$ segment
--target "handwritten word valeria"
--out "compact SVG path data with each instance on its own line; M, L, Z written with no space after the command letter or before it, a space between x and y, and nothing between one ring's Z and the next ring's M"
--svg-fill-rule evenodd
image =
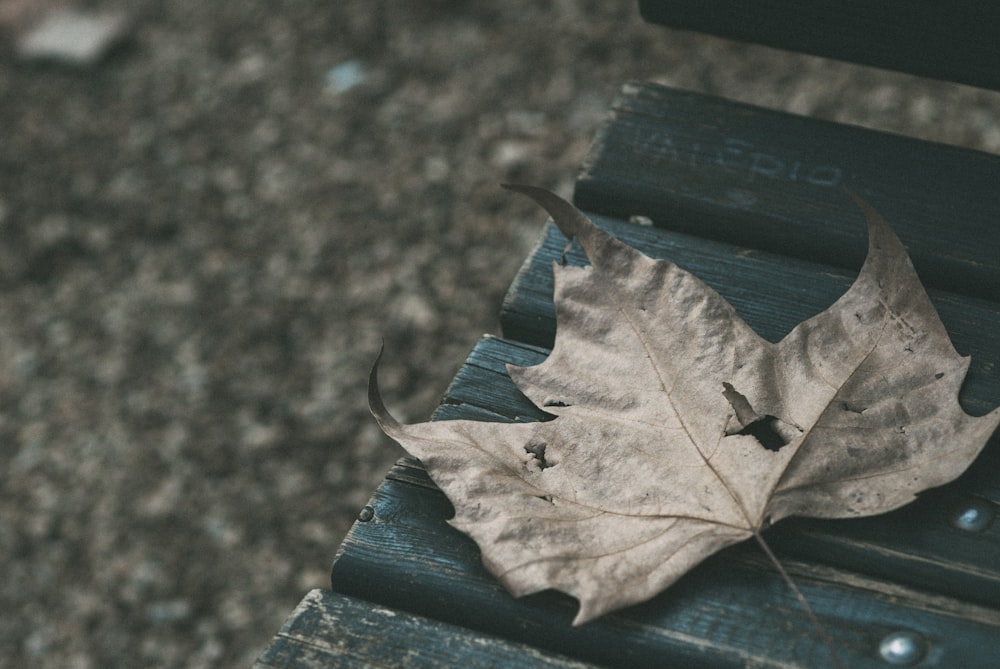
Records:
M783 158L775 154L757 150L752 142L728 137L721 144L696 141L683 143L666 134L659 134L651 139L658 156L672 163L685 165L697 169L713 167L743 172L748 183L760 177L766 177L827 187L838 186L842 181L843 173L840 167L806 161Z

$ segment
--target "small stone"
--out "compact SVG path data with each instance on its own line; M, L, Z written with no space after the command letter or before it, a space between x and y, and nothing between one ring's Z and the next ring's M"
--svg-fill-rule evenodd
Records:
M506 140L500 142L495 148L490 162L496 167L502 169L506 169L518 166L527 162L532 153L532 147L529 143L513 140Z
M88 12L71 9L59 9L51 12L19 40L17 46L18 54L24 59L54 60L76 65L88 65L94 63L110 49L125 33L127 21L124 14L116 12Z
M450 167L446 158L439 155L426 157L423 164L424 178L431 183L442 183L448 179L450 172Z
M171 600L159 600L149 603L146 608L146 618L152 622L159 624L176 622L185 620L191 617L192 613L191 605L187 601L180 599L175 599Z
M331 68L326 75L326 85L329 90L335 93L343 93L363 83L367 79L368 73L363 63L357 59L350 59L339 64Z

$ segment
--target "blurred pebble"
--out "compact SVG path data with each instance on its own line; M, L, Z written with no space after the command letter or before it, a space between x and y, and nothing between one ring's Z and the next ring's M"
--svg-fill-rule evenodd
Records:
M151 621L155 623L163 623L174 622L184 620L191 616L191 605L186 601L178 599L166 600L155 601L149 604L146 609L146 617Z
M127 23L125 14L117 12L87 12L70 9L59 9L51 12L19 40L17 46L18 55L25 59L54 60L74 65L89 65L95 62L125 35Z
M326 75L326 85L328 90L337 94L345 92L363 83L367 78L367 73L363 63L357 59L350 59L339 64L331 68Z
M491 164L500 169L507 169L524 164L528 161L531 155L532 149L531 145L525 142L513 140L506 140L498 143L495 148L491 157Z

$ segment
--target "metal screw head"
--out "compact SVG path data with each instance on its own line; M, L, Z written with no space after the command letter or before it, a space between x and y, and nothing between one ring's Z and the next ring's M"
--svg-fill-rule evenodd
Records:
M967 502L957 508L952 515L951 524L956 528L968 531L981 531L987 529L993 522L995 515L995 506L988 501L978 498L970 498Z
M375 512L373 506L367 505L361 509L358 515L359 521L364 522L368 522L374 518Z
M889 664L900 666L909 666L917 663L922 659L926 651L926 644L920 636L910 631L895 631L884 637L879 644L879 656Z

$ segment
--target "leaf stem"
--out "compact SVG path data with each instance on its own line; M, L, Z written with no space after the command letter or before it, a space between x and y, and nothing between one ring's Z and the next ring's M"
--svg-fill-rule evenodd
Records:
M840 660L834 647L833 641L815 614L805 597L759 532L755 530L754 537L758 544L775 567L785 582L794 594L823 643L826 647L836 669L846 669Z

